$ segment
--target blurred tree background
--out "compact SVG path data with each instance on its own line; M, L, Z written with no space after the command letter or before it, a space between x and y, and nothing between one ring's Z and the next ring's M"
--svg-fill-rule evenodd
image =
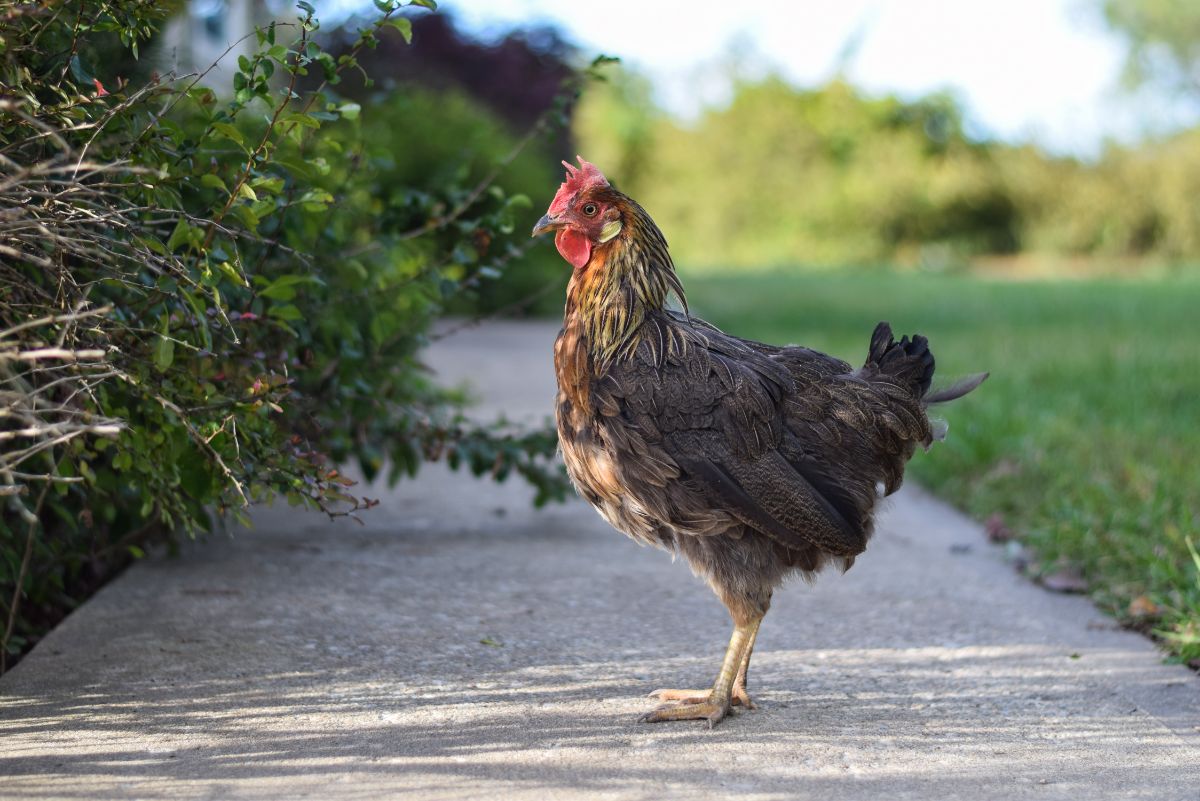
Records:
M913 98L869 95L839 77L817 87L797 87L776 76L744 81L733 76L732 100L683 123L655 107L649 82L636 73L624 69L587 95L574 121L579 148L650 209L670 237L677 259L686 269L704 271L795 266L891 265L943 269L979 267L1011 274L1139 274L1188 270L1200 260L1200 130L1188 130L1133 146L1109 144L1095 160L1050 155L1037 147L972 137L964 130L962 105L949 93ZM1127 75L1132 85L1151 83L1193 104L1200 100L1200 6L1181 0L1105 0L1101 9L1110 26L1129 41Z
M730 105L706 111L694 124L683 124L647 106L647 89L639 76L625 72L588 94L575 120L580 150L610 167L612 179L640 198L669 233L679 263L698 270L775 267L800 263L830 266L886 264L946 269L980 266L1012 272L1132 272L1184 268L1200 260L1200 212L1194 200L1200 187L1200 131L1187 131L1135 147L1110 144L1096 162L1048 155L1036 147L973 139L964 132L962 109L951 95L939 94L913 100L869 96L840 79L818 88L797 88L776 77L736 85Z
M1102 0L1102 11L1108 24L1125 38L1129 47L1125 68L1125 79L1133 86L1151 83L1191 96L1193 101L1200 99L1200 7L1188 0Z

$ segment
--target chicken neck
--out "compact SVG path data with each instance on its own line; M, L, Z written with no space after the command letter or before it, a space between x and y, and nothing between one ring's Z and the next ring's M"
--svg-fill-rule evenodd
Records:
M666 321L665 308L670 294L675 294L686 309L684 291L675 271L662 233L640 206L628 200L629 205L620 234L595 249L588 263L574 271L568 286L563 329L577 331L577 337L600 370L614 360L629 357L637 350L647 320Z

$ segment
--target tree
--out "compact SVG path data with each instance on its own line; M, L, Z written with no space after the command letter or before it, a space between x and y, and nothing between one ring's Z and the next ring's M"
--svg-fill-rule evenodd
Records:
M1200 97L1200 5L1192 0L1102 0L1102 10L1108 24L1128 41L1130 48L1126 62L1126 77L1133 85L1156 84L1169 90L1182 92Z

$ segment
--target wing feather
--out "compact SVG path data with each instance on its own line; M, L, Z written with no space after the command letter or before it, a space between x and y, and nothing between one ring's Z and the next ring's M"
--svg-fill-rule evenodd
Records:
M654 517L686 533L706 536L722 532L722 520L737 521L798 552L815 546L836 556L851 557L865 548L879 482L890 491L899 485L904 463L929 429L919 402L903 388L852 369L847 363L805 348L771 346L732 337L699 320L671 314L646 321L658 330L649 332L631 358L614 363L596 386L600 408L610 424L626 427L609 438L627 454L626 473L670 490L636 500Z

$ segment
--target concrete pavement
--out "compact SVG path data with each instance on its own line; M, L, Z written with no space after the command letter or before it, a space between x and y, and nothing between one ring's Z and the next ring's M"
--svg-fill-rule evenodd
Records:
M700 723L640 725L636 716L656 703L644 695L659 686L708 686L728 636L727 615L708 589L668 555L633 545L578 502L534 512L525 487L473 481L435 466L384 497L362 528L274 507L258 513L256 530L190 547L181 559L151 558L135 566L76 612L0 683L0 799L667 799L1147 799L1200 799L1200 680L1184 667L1165 665L1151 642L1114 626L1081 598L1048 594L1014 574L976 525L914 487L894 499L870 548L849 573L784 588L763 626L749 682L759 710L732 714L713 732ZM550 410L552 326L508 323L467 330L435 346L429 362L451 381L475 375L485 417L500 409L526 420Z

